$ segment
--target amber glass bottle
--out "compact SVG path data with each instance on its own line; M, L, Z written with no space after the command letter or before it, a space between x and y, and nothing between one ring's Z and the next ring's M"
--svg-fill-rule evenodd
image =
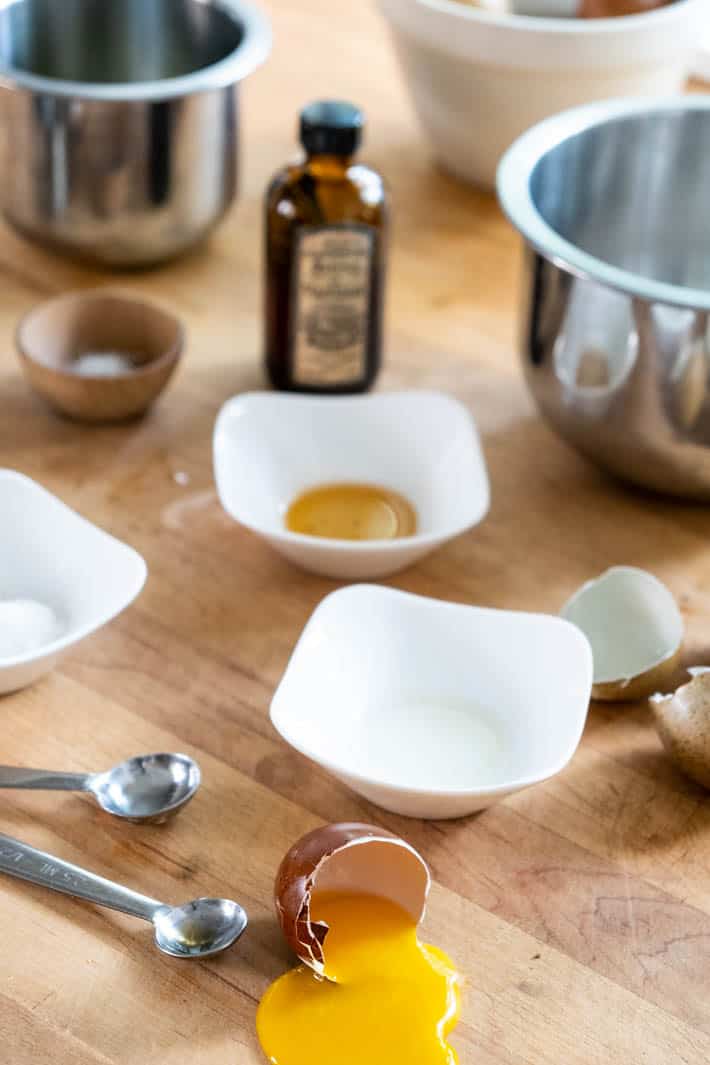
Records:
M387 200L381 176L353 159L362 139L363 115L357 108L344 102L324 101L309 105L301 114L300 137L306 159L279 172L269 186L266 199L265 280L266 315L265 357L267 370L273 385L280 389L329 394L359 392L371 387L380 367L386 246Z

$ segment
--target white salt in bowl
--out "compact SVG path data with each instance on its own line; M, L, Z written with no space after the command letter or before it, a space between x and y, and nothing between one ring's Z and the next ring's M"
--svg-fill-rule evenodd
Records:
M48 642L27 652L4 657L0 645L0 695L28 686L51 670L68 649L102 626L126 608L141 591L147 575L147 567L142 557L134 550L80 516L30 478L9 469L0 469L0 625L3 601L33 600L49 607L56 617L57 625Z
M229 401L220 412L214 434L214 469L219 496L224 509L237 521L265 539L276 551L306 570L341 579L376 579L399 571L481 522L489 507L489 481L478 435L471 415L459 401L440 393L421 391L346 397L320 397L266 393L243 394ZM291 502L310 487L341 482L363 482L393 490L404 496L417 510L419 525L416 535L389 540L348 541L304 535L287 530L284 519Z
M584 728L592 686L592 651L580 629L558 617L479 608L443 602L372 585L357 585L331 593L316 609L303 632L271 704L271 721L287 743L364 797L391 812L418 818L452 818L469 814L560 772L573 756Z
M485 10L460 0L379 0L379 7L386 18L417 115L439 162L449 171L467 181L492 189L499 159L518 136L544 118L580 104L615 97L665 95L680 91L695 59L698 40L707 24L708 0L676 0L668 6L639 15L600 19L544 17L551 9L564 6L547 0L519 0L526 15Z

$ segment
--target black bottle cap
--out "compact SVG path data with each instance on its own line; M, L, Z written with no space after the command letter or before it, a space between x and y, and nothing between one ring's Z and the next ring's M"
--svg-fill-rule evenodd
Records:
M361 142L364 123L363 113L356 106L343 101L324 101L311 102L302 112L300 118L300 140L307 153L314 155L325 154L329 155L350 156L356 152Z

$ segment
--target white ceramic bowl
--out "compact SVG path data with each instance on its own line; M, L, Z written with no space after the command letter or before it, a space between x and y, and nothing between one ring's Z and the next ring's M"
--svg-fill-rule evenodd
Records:
M69 648L119 614L141 591L147 575L146 563L135 551L80 516L30 478L11 470L0 470L0 601L32 599L51 607L59 619L61 630L58 638L33 652L12 658L0 658L0 693L15 691L28 685L51 670L59 659Z
M558 617L493 610L441 602L378 586L360 585L338 590L324 599L309 619L271 704L271 722L289 744L369 800L394 813L423 818L452 818L475 812L512 793L555 775L568 763L577 748L586 718L592 683L592 653L587 639L576 627Z
M222 505L234 519L264 537L280 553L303 568L327 576L345 579L374 579L397 572L481 521L490 506L488 477L475 426L467 408L449 396L432 392L406 392L352 397L314 397L274 393L249 393L229 400L218 416L214 440L215 477ZM417 508L420 532L413 536L395 540L347 541L294 534L285 528L284 518L290 502L309 487L336 482L366 482L393 489L406 497Z
M580 104L604 98L671 93L680 90L694 62L700 30L707 18L707 0L677 0L668 6L641 15L592 20L540 17L495 13L454 0L378 0L392 31L394 43L419 119L431 141L437 158L448 170L467 181L492 188L498 160L519 135L545 117ZM530 0L525 9L545 11L545 0Z
M695 61L693 67L693 74L697 77L707 82L710 82L710 8L708 8L704 17L704 23L696 54Z

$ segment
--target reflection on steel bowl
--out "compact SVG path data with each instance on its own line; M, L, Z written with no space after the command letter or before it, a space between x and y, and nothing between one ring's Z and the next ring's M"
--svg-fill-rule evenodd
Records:
M504 211L526 240L526 275L522 314L521 349L527 382L545 418L575 447L607 469L642 486L680 496L710 500L710 96L662 101L601 103L565 112L531 129L509 150L498 171L498 191Z
M11 91L4 93L7 148L2 187L4 215L18 230L40 242L111 266L137 266L170 258L196 243L214 227L231 203L236 189L237 109L234 87L268 55L271 34L266 18L246 0L51 0L11 0L0 7L0 80Z

